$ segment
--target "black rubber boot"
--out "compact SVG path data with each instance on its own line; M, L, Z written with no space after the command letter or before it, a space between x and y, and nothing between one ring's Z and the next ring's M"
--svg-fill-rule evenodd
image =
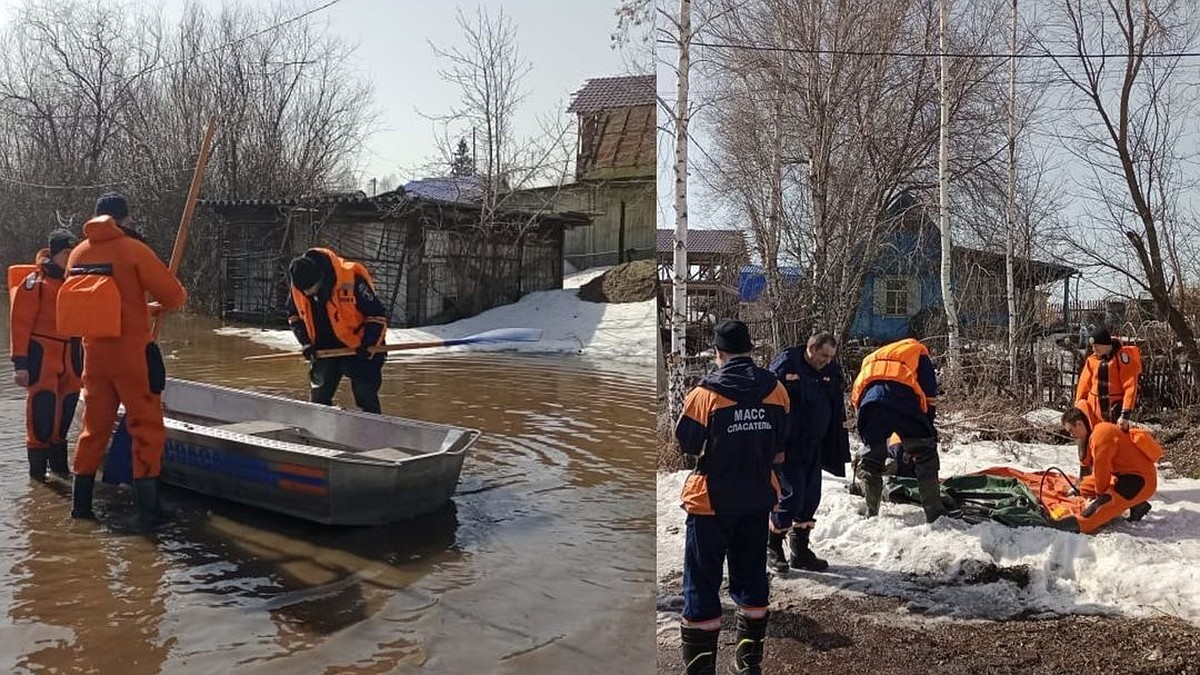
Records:
M739 612L737 616L737 630L735 652L729 667L728 672L735 675L762 675L762 664L768 616L757 619L751 619Z
M83 519L96 520L92 507L93 493L95 479L94 475L89 476L75 475L73 483L71 517L75 519Z
M681 626L681 654L684 666L684 675L715 675L716 669L716 657L720 632L719 630L704 630L692 627Z
M1063 531L1075 533L1079 533L1080 531L1078 522L1075 516L1070 516L1060 519L1050 519L1049 523L1048 523L1051 528Z
M777 533L772 531L769 535L767 551L768 555L768 565L778 572L786 572L789 568L787 559L783 549L783 544L786 533Z
M54 446L47 450L47 457L50 470L55 474L61 478L66 479L70 477L71 473L68 465L66 444L62 444Z
M794 527L788 534L788 541L791 554L790 566L795 569L799 569L818 572L825 571L828 567L828 562L816 556L810 547L811 529Z
M45 482L46 478L48 451L42 448L27 448L27 455L29 467L29 474L31 479L41 482Z
M138 527L143 531L151 531L164 522L161 506L159 492L159 481L157 477L136 479L133 484Z
M878 515L883 491L883 477L881 472L870 471L864 464L860 464L857 476L866 504L867 517L874 517Z
M1132 522L1137 522L1143 519L1151 509L1151 504L1148 502L1142 502L1130 508L1129 513L1127 517L1127 521Z
M938 477L940 464L936 446L923 446L912 450L917 455L915 468L915 472L920 500L928 523L932 523L940 517L949 515L943 502Z

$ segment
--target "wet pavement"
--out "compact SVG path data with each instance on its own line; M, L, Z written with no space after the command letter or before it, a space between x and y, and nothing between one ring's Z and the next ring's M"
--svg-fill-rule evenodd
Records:
M426 518L377 528L326 527L177 490L163 495L178 519L151 538L125 533L107 524L133 513L125 489L97 487L98 525L69 519L69 486L52 478L46 486L29 483L23 446L23 393L5 376L0 390L0 567L0 672L199 673L649 673L654 671L654 540L653 367L616 367L569 356L452 355L392 358L381 396L386 413L480 429L484 434L467 458L453 505ZM241 338L213 335L211 321L173 317L162 342L169 375L297 397L308 395L303 361L244 362L241 356L267 351ZM350 405L348 383L343 384L340 403Z

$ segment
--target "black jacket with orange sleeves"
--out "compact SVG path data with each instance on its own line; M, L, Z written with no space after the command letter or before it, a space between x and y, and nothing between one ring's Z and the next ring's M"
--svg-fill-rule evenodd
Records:
M772 468L777 453L782 453L786 444L789 406L788 394L772 372L757 367L749 357L737 357L706 377L686 398L684 410L675 429L681 452L699 456L697 467L685 486L684 507L689 513L700 515L739 515L770 511L778 502L778 486Z

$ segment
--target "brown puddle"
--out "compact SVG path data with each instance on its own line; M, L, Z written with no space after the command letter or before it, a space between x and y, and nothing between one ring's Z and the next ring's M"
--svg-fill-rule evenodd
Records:
M23 447L23 394L6 376L0 386L0 441L7 450L0 455L0 606L0 672L38 671L121 673L490 673L654 672L654 482L652 365L614 367L567 356L449 355L395 358L387 367L381 396L387 413L481 429L483 436L468 456L453 505L425 519L376 528L329 528L172 489L164 496L179 518L153 540L70 520L68 486L29 484ZM242 338L217 336L210 321L173 317L162 343L170 375L302 398L308 394L303 361L244 362L241 356L269 351ZM128 493L98 488L97 509L104 521L131 513ZM343 383L339 403L350 405L348 383Z

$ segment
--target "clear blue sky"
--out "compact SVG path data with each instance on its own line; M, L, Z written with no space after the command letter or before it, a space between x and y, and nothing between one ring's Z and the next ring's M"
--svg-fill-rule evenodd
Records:
M437 124L418 113L442 114L457 102L459 92L438 77L439 62L428 43L432 41L445 47L460 43L460 32L456 22L456 10L461 7L469 16L481 5L495 17L502 6L517 28L520 54L532 65L524 83L528 96L517 113L516 136L521 137L537 134L539 117L563 114L572 94L589 78L626 74L624 56L610 47L610 35L615 29L617 0L487 0L460 2L397 0L342 0L308 18L316 24L326 23L332 32L358 45L355 63L359 73L373 81L379 122L360 159L362 186L368 186L371 178L394 175L402 181L419 177L419 169L436 156ZM176 19L187 0L154 0L143 3L148 7L162 6L168 23ZM295 8L293 15L324 4L328 0L284 0L283 7ZM0 0L0 21L4 21L20 0ZM197 0L205 7L219 8L225 0ZM250 5L266 4L264 0L241 0Z

